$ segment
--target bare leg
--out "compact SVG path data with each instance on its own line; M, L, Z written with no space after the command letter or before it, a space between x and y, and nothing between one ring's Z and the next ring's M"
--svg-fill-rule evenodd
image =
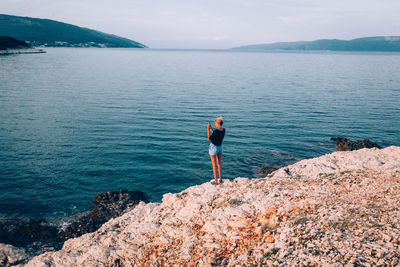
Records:
M217 154L216 157L217 165L218 165L219 181L222 182L222 154Z
M210 155L211 160L213 167L213 172L216 184L218 181L217 176L217 172L216 167L217 169L216 164L216 156Z

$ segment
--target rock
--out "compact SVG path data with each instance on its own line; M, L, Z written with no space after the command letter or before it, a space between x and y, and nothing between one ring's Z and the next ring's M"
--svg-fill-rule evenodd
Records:
M312 159L304 160L276 171L266 178L258 179L238 178L232 181L226 180L218 187L206 183L188 188L179 194L165 194L161 203L139 203L120 216L112 219L102 225L98 231L67 240L61 250L42 254L30 260L25 266L216 266L343 266L347 264L370 266L397 264L398 244L394 242L400 235L400 211L398 207L400 200L400 147L393 146L383 149L364 149L348 152L337 152ZM115 201L114 195L100 197L99 203L106 203Z
M385 264L385 260L383 259L379 259L377 263L379 266L384 266Z
M259 173L265 175L271 174L272 173L277 170L279 169L277 168L268 166L264 166L260 168L259 169Z
M45 51L41 49L31 48L27 48L25 49L12 49L0 50L0 55L5 55L22 54L31 54L46 53Z
M248 258L248 255L247 254L243 254L241 255L236 259L242 262L247 262Z
M266 265L270 267L271 266L273 266L273 261L271 260L267 260L266 263Z
M63 231L52 225L49 225L45 219L41 218L37 219L27 218L22 218L12 217L0 222L0 242L10 244L17 247L24 247L31 254L43 253L48 250L60 249L65 240L65 236Z
M285 258L288 253L287 250L280 250L278 256L279 260L280 258L281 260Z
M108 192L100 194L94 197L96 204L92 211L82 216L80 216L64 230L50 223L42 218L35 219L31 218L19 218L15 217L9 218L0 222L0 242L13 245L13 246L25 248L30 255L37 255L49 251L59 250L67 239L95 231L104 223L112 218L118 217L141 201L148 201L146 195L140 191L134 191L120 190L115 192Z
M352 141L346 138L342 137L335 137L337 138L332 138L330 139L336 142L338 151L351 151L360 149L365 148L373 148L375 147L381 149L381 147L375 143L367 139L363 140Z
M93 200L96 204L94 208L89 213L79 217L77 221L69 225L65 230L66 238L73 238L81 236L81 235L95 231L104 223L112 218L120 216L128 209L133 207L141 201L148 202L147 196L143 192L136 190L137 191L120 190L113 192L106 192L95 196Z
M28 261L29 257L25 251L24 249L15 247L11 245L0 243L0 266L8 267L9 266L21 266Z

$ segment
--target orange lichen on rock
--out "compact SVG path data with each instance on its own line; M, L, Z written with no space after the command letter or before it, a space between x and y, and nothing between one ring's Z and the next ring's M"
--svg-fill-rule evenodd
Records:
M349 152L338 152L314 159L305 160L278 170L262 179L238 178L232 181L226 180L218 187L208 183L191 187L178 194L165 194L161 203L141 203L128 213L105 224L96 232L66 242L62 250L43 254L31 260L26 266L42 266L46 264L62 266L132 266L320 266L334 266L338 263L351 266L366 265L397 266L400 262L400 148L393 147L380 150L366 149ZM118 231L113 229L115 224L119 224ZM116 242L110 243L110 238Z

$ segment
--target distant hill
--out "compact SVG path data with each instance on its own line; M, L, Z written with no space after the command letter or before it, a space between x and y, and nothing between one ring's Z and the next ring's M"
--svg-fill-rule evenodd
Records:
M313 41L289 42L284 42L268 44L261 44L244 46L232 48L234 50L250 50L254 51L277 50L319 50L342 51L375 51L398 52L400 51L400 36L389 36L385 37L372 37L360 38L347 41L346 40L330 39L324 39Z
M22 17L0 14L0 35L9 36L19 40L23 40L34 46L56 46L79 47L122 47L145 48L146 46L140 43L124 38L115 35L103 33L102 32L85 28L52 20L26 17Z

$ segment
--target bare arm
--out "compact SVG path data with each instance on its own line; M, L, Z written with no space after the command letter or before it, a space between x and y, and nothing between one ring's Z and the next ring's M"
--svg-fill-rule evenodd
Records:
M208 140L210 140L210 131L213 132L213 130L210 124L208 124L207 127L207 132Z

